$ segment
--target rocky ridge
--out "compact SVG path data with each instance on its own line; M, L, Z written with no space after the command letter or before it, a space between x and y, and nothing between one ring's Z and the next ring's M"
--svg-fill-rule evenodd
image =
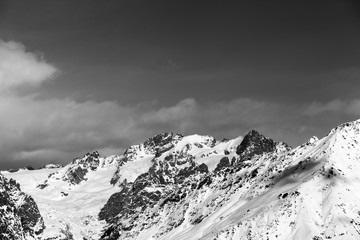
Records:
M219 143L214 138L206 136L192 136L183 138L172 145L168 145L164 148L159 147L157 153L151 161L152 165L148 172L140 175L132 182L125 184L121 191L112 195L98 216L109 222L112 226L104 232L103 239L132 238L136 238L140 233L154 225L166 222L165 226L161 227L153 237L159 237L181 225L184 221L190 204L189 200L194 198L194 194L201 192L211 186L221 189L231 189L234 181L238 184L246 180L248 176L239 177L235 174L247 165L254 169L247 174L253 179L258 173L254 165L245 161L254 158L253 163L257 162L259 157L267 153L288 151L289 147L282 143L276 143L272 140L264 137L253 129L244 138L239 146L214 150ZM193 209L191 213L191 218L187 220L192 224L200 223L205 218L217 207L215 206L202 207L197 210ZM209 157L214 151L217 155L217 164L215 168L210 170L206 164L198 159Z
M60 181L66 182L70 185L77 185L82 182L87 180L87 175L89 172L93 172L99 169L104 168L108 168L120 164L121 166L121 159L123 158L115 155L104 158L99 156L101 155L96 151L87 153L82 157L78 157L72 160L72 162L59 170L50 174L46 180L42 183L37 186L38 188L43 189L49 186L49 182ZM42 169L48 169L59 168L58 165L48 165Z
M21 191L18 183L12 179L8 180L0 173L0 239L25 239L23 240L32 239L39 239L45 227L41 216L37 206L32 197Z
M94 186L93 178L102 179L97 176L108 176L106 193L97 203L98 209L91 214L98 214L99 221L105 224L95 224L97 230L103 227L102 232L87 231L83 238L92 239L250 239L358 239L360 235L360 215L358 209L360 205L360 178L356 175L360 170L360 120L342 124L330 131L328 135L321 139L313 137L298 147L292 149L285 142L276 142L253 130L243 137L231 140L217 141L210 136L191 135L187 136L170 133L159 134L141 144L132 146L121 155L103 158L96 152L87 154L83 157L74 159L70 164L51 174L47 180L44 191L53 184L68 188L70 196L61 196L72 204L71 195L75 200L75 194L87 186ZM96 189L86 190L86 195L101 189L101 185L96 185ZM75 239L84 234L71 228ZM78 226L85 227L92 222Z
M284 143L277 143L254 131L250 131L236 148L235 153L225 152L214 169L209 170L206 164L197 162L197 157L207 154L188 154L188 149L178 156L173 146L151 160L153 164L147 172L137 177L134 182L127 183L121 191L112 195L98 216L110 224L104 232L102 239L332 239L358 239L360 235L360 215L357 209L360 205L360 197L357 193L360 183L357 173L360 169L360 121L343 124L332 130L323 140L313 137L299 147L292 149ZM187 167L180 167L183 163Z

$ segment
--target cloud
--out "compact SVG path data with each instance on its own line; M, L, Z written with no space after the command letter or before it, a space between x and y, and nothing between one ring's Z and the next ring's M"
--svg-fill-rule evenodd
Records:
M132 125L131 119L134 115L132 109L120 106L113 102L103 102L99 103L90 101L79 103L69 99L37 100L31 96L19 97L6 97L0 97L0 129L2 136L0 140L0 152L13 151L9 155L15 158L20 155L16 155L17 151L29 153L41 149L54 150L73 153L96 147L103 147L113 144L121 138L118 136L127 136L126 130Z
M336 99L326 102L315 102L311 103L306 106L305 105L304 113L307 115L313 116L322 114L327 113L331 113L344 114L352 116L360 116L360 99L352 99L348 100L340 99Z
M93 101L77 102L71 99L54 99L40 100L30 95L25 97L13 96L0 97L0 131L3 135L0 139L0 155L1 159L28 161L35 165L41 165L47 162L57 162L68 163L72 158L93 150L99 150L104 154L120 154L132 144L137 144L156 134L169 131L190 134L196 133L213 135L217 137L236 137L253 127L262 128L266 125L271 127L271 120L277 118L280 108L275 104L246 99L237 99L229 102L201 104L191 98L185 99L174 105L160 108L155 104L151 104L144 108L142 105L130 106L124 106L112 101L97 102Z
M37 159L39 160L48 162L59 157L63 157L63 153L60 152L54 149L37 149L39 150L25 151L21 151L17 152L14 154L14 158L20 160Z
M360 107L360 100L335 100L325 103L312 103L302 107L276 103L241 97L228 101L199 102L194 98L186 98L173 105L162 107L156 102L143 103L131 106L126 106L113 101L89 101L79 102L71 98L53 99L36 98L38 89L25 95L20 96L16 89L25 86L38 86L52 78L57 71L55 67L45 61L37 55L26 51L24 46L15 42L6 42L0 41L0 94L0 160L0 169L15 163L23 162L36 166L51 162L68 163L73 158L93 150L99 150L103 155L120 154L128 147L133 144L137 144L156 134L164 132L178 132L186 135L195 133L212 135L217 138L232 138L243 134L254 127L266 135L279 140L286 140L293 142L309 137L324 128L328 130L335 125L329 117L325 125L322 115L327 112L359 115ZM310 124L306 121L310 118L314 118L318 124ZM11 94L3 94L4 91Z
M11 41L7 42L0 40L0 90L11 90L16 87L23 85L36 86L49 79L55 74L56 68L50 64L46 63L41 56L30 52L26 52L24 45L16 42Z
M42 165L48 162L59 162L65 164L75 157L80 156L88 151L99 150L103 155L120 154L130 145L140 143L156 134L164 132L178 132L184 134L208 134L220 139L224 137L231 138L244 134L254 127L264 134L280 141L285 140L291 143L299 144L307 138L313 135L318 135L323 126L326 131L335 126L333 122L325 123L321 114L315 118L318 125L307 122L309 118L301 109L269 102L245 98L240 98L230 101L201 103L192 98L185 99L171 106L161 107L157 104L141 104L133 106L126 106L110 101L97 102L93 101L80 102L70 99L37 99L30 95L22 97L16 96L0 97L0 131L2 135L0 139L0 158L12 161L25 161L33 165ZM337 103L335 108L329 109L338 109Z
M244 98L240 98L224 102L218 102L198 103L194 98L189 98L181 101L175 105L157 110L147 112L143 114L137 124L138 128L175 131L185 134L189 134L196 133L213 135L217 137L236 137L248 130L254 128L261 130L265 130L266 126L270 127L276 125L280 122L284 122L292 116L281 114L286 111L286 107L273 103Z
M177 70L181 68L181 67L178 63L171 59L167 59L166 61L159 62L155 62L155 66L160 70L164 72L169 72Z

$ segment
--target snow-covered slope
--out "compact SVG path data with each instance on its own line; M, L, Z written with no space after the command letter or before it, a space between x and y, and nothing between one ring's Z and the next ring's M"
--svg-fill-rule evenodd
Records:
M343 124L331 131L329 135L320 140L314 137L298 148L290 149L285 143L276 143L252 131L246 136L236 150L238 154L231 159L225 158L221 160L215 171L203 170L188 171L187 177L181 182L174 181L182 172L172 175L171 181L155 181L169 175L166 171L160 171L153 167L143 181L140 177L125 191L113 195L105 206L113 204L118 206L111 211L119 214L110 218L110 226L102 237L104 239L302 239L360 239L360 183L358 175L360 168L360 120L355 122ZM165 163L157 160L160 166Z
M99 221L97 216L101 208L106 202L110 195L120 190L109 183L116 170L117 162L120 156L112 156L105 158L100 157L98 153L93 153L87 153L83 158L76 158L69 164L62 168L46 168L30 171L26 170L22 170L13 173L3 172L6 177L16 179L20 184L23 191L31 195L35 200L39 207L40 212L43 217L46 228L41 239L83 239L98 239L105 224L105 221Z
M254 156L259 156L267 152L276 153L288 150L286 145L282 143L276 143L270 139L263 137L257 131L252 131L243 138L227 141L217 142L212 137L195 135L184 137L175 144L164 149L160 148L159 153L152 160L152 165L147 173L138 176L134 182L128 182L121 191L112 195L107 203L101 211L99 217L112 224L102 237L106 239L116 239L120 236L128 239L143 238L147 239L160 237L178 229L184 230L184 226L188 225L190 227L199 223L213 212L216 206L207 204L213 194L219 196L218 190L227 189L234 179L238 184L241 180L234 174L245 166L251 166L252 170L251 176L255 174L256 165L251 165L250 161L244 165L244 161ZM190 208L192 201L197 203ZM204 191L209 190L209 197ZM241 143L235 147L234 142Z
M284 142L276 142L263 136L253 129L243 137L230 140L216 141L213 137L196 135L185 136L171 133L159 134L141 144L132 146L125 151L123 155L103 158L96 152L87 154L81 158L77 158L63 168L47 168L33 171L23 170L14 173L4 172L5 176L15 178L21 185L23 191L33 196L38 205L46 226L43 239L51 237L58 239L68 238L79 239L179 239L356 239L360 238L360 142L360 120L353 122L345 123L331 130L328 135L321 139L313 137L299 147L292 149Z
M64 167L60 164L47 164L40 168L41 169L50 169L56 168L60 168Z
M148 172L152 164L151 160L161 151L171 147L180 140L183 136L179 134L167 133L159 134L154 137L149 139L143 143L129 147L124 153L120 164L119 164L116 172L112 178L111 183L114 184L126 184L126 182L132 182L140 175Z

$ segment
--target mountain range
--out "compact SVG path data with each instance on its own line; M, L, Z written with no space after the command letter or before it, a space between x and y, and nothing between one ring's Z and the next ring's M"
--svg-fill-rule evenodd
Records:
M156 239L186 240L195 239L309 239L313 240L328 239L360 239L360 133L360 120L339 125L322 138L313 137L300 146L292 148L284 142L277 142L253 130L243 136L230 140L224 139L219 141L210 136L192 135L188 136L172 133L159 134L140 144L129 147L123 154L104 157L95 151L74 159L65 166L52 164L36 170L26 168L0 172L0 239L73 239L77 240Z

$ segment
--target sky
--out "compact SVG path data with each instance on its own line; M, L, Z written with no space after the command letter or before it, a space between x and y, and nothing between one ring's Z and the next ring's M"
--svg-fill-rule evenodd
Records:
M206 1L86 0L31 0L0 0L0 169L23 167L29 165L36 167L49 163L67 163L89 151L98 150L102 155L121 154L129 146L140 143L159 133L170 132L211 135L220 140L234 138L254 128L266 136L298 146L312 136L324 137L334 126L360 118L360 4L355 1L259 1Z

